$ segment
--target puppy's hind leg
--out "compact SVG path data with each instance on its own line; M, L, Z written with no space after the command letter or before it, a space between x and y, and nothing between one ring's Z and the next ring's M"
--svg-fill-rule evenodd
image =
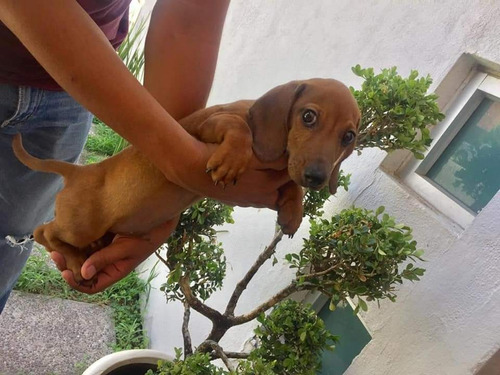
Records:
M60 253L64 256L66 263L66 268L72 271L76 282L82 285L94 284L97 280L85 280L81 275L81 267L87 258L87 254L83 251L63 241L58 237L57 232L53 227L53 223L49 223L37 227L34 232L34 237L37 242L41 244L50 252L55 251Z

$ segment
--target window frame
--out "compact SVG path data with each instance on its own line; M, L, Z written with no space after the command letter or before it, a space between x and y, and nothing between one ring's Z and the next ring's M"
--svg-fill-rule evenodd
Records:
M403 183L409 187L439 211L463 228L467 227L474 219L477 214L471 210L454 197L450 195L426 175L433 165L452 141L485 97L500 102L500 79L483 72L476 72L460 94L454 99L446 113L445 119L431 130L433 141L430 148L425 152L423 160L417 160L413 158L396 173Z

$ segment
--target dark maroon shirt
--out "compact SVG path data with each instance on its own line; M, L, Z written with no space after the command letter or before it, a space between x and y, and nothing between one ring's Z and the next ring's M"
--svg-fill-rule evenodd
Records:
M51 90L62 90L60 86L56 83L39 63L35 59L23 45L19 40L4 24L0 22L0 83L31 86ZM96 23L106 36L115 49L117 48L124 39L128 31L128 11L131 0L76 0Z

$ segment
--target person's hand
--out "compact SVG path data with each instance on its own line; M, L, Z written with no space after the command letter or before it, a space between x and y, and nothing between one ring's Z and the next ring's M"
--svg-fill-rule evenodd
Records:
M66 268L66 263L63 255L54 251L50 253L53 261L61 272L62 276L69 285L74 289L84 293L91 294L100 292L125 277L164 243L175 228L177 224L177 220L172 220L154 229L147 235L140 238L117 235L110 245L96 252L89 257L82 266L81 273L85 279L90 280L95 276L97 281L93 286L80 285L75 282L72 272Z

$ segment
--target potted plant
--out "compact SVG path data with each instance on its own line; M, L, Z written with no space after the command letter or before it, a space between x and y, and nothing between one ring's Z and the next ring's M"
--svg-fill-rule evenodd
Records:
M158 367L158 361L161 360L170 361L174 359L167 354L159 351L147 349L134 349L132 350L126 350L113 353L106 356L93 363L90 367L86 369L82 375L143 375L149 370L156 370Z
M319 366L322 350L332 350L339 338L328 331L311 307L287 298L301 291L313 291L329 296L331 310L348 299L356 304L355 313L368 308L367 301L378 301L386 298L392 301L396 299L395 286L404 280L417 281L425 271L413 263L422 259L423 252L418 249L410 228L397 222L380 208L374 211L353 207L328 218L323 217L322 207L329 196L328 190L318 192L308 191L305 196L304 213L310 220L310 231L299 253L288 253L282 261L273 256L283 234L277 227L272 241L258 257L235 287L224 311L217 311L204 302L221 287L225 276L225 258L214 227L231 221L232 208L208 199L201 201L184 212L177 228L168 241L166 257L158 256L170 272L162 290L166 293L167 299L180 301L184 306L184 318L182 328L184 349L176 349L176 357L159 363L158 368L148 372L162 375L185 374L298 374L315 374ZM427 91L432 81L429 77L419 77L415 70L406 79L397 74L396 68L386 69L376 75L372 69L363 69L358 65L352 71L364 80L360 90L351 89L361 109L362 117L356 148L360 154L364 148L375 147L388 151L404 148L420 159L431 141L428 126L435 124L444 117L438 108L435 95L428 95ZM271 259L273 263L284 261L297 272L289 284L269 299L252 310L239 315L235 314L235 309L242 294L262 265ZM256 347L248 352L227 352L219 343L229 328L255 320L260 323L255 331ZM194 349L189 332L190 310L198 311L212 322L212 329L204 341ZM347 190L350 176L340 173L339 184ZM213 365L214 359L220 359L226 368Z

